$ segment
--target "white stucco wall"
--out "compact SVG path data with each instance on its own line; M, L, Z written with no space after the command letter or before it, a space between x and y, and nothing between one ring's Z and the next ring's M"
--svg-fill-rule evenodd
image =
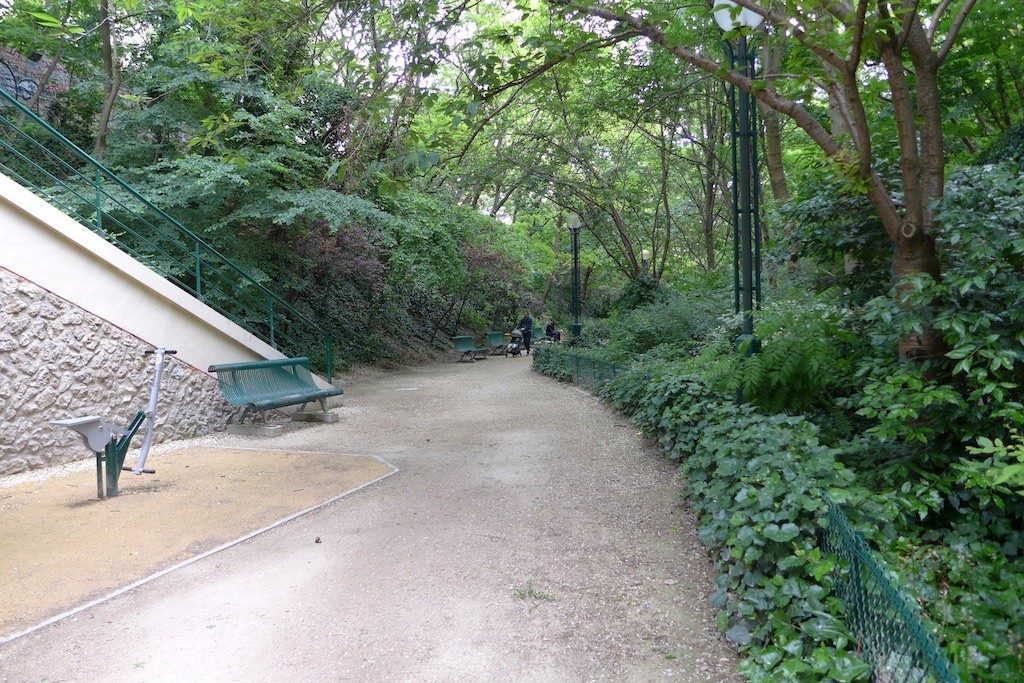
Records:
M283 355L253 335L168 282L154 272L9 178L0 173L0 266L62 298L96 316L128 331L151 345L178 349L179 359L203 370L216 363L279 358Z
M179 289L7 177L0 174L0 475L92 456L72 432L47 425L49 420L95 414L114 424L123 424L147 402L153 362L141 352L155 346L178 349L178 355L165 369L157 439L178 438L221 429L232 412L206 369L213 364L283 357L281 353Z

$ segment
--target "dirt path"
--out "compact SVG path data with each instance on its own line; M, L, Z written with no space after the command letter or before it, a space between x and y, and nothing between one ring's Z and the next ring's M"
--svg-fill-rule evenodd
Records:
M395 373L370 373L350 378L337 425L296 425L274 439L218 436L195 440L187 448L250 448L330 457L375 456L400 470L356 492L0 646L0 681L129 681L738 681L732 648L716 633L707 599L713 588L709 563L697 539L691 515L677 505L674 468L639 439L628 422L585 393L531 373L528 359L495 358L475 363L443 363ZM277 487L233 508L276 507L282 499L297 511L307 506L287 487ZM149 514L167 521L186 514L184 504L166 497L165 508ZM160 492L120 498L119 505L162 498ZM150 456L159 472L161 452ZM237 468L252 467L242 455Z

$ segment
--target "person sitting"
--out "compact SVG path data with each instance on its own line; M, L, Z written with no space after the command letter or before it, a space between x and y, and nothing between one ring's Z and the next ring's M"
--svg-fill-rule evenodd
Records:
M561 331L556 329L554 320L553 320L548 323L545 330L545 334L548 339L555 342L559 342L561 339Z

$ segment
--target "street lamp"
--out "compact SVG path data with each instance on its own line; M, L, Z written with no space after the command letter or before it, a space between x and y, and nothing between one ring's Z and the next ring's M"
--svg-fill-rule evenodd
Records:
M643 273L646 277L648 268L648 262L651 256L651 251L645 248L641 250L642 268Z
M734 246L734 291L735 313L743 313L741 336L738 345L748 341L747 354L757 352L757 342L753 329L753 310L760 307L761 296L760 237L759 211L760 187L757 154L757 112L752 95L731 85L729 94L732 132L732 171ZM762 16L729 0L716 0L714 15L716 22L725 33L738 29L756 29L763 20ZM730 41L724 41L730 60L730 67L752 80L755 74L755 55L748 48L746 31L741 30L736 40L736 51Z
M580 285L579 262L579 234L582 223L580 216L574 212L567 216L568 226L571 232L572 241L572 298L571 305L574 322L571 329L571 343L576 345L580 341L582 326L580 322Z

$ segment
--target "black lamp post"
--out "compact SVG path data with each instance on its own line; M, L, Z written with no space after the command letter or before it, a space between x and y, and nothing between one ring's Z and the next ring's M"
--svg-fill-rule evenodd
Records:
M567 217L567 222L571 233L572 259L572 298L571 302L572 314L574 322L571 329L571 343L575 345L580 341L582 326L580 322L580 284L579 261L579 234L582 223L580 216L575 213L570 213Z
M645 248L641 250L642 268L642 273L645 277L648 272L648 262L651 257L651 251Z
M734 230L734 296L736 313L743 313L742 332L737 344L742 345L749 340L747 354L757 352L757 342L753 328L753 309L760 309L761 296L760 231L759 214L760 186L757 155L757 111L752 94L730 85L730 103L732 127L733 224ZM716 0L715 19L722 30L728 32L737 28L754 30L763 20L762 16L746 8L741 8L730 0ZM731 68L752 79L755 74L755 54L748 50L747 36L742 30L736 40L735 51L731 41L724 41L729 55Z

